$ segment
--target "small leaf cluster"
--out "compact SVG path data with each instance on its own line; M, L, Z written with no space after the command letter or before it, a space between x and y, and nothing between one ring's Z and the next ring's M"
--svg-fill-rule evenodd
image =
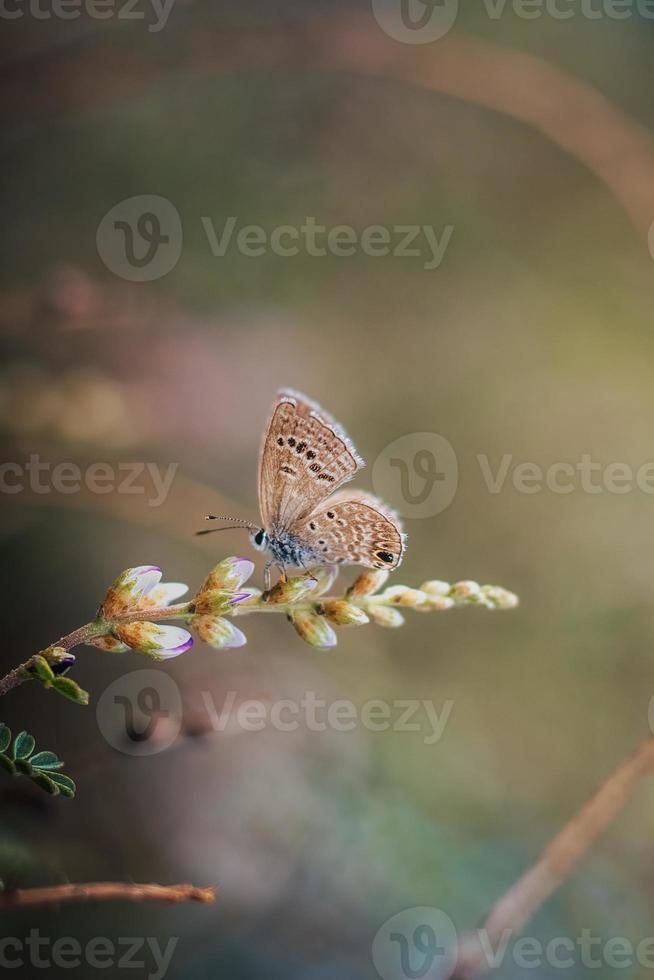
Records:
M90 695L78 685L75 681L68 677L62 676L61 671L69 669L75 661L75 657L62 648L56 647L52 647L33 657L24 668L25 678L39 681L45 688L54 690L59 694L77 704L88 705Z
M48 751L35 752L36 745L34 737L25 731L20 732L12 741L12 731L4 724L0 723L0 767L12 775L24 775L30 778L42 789L51 795L62 795L72 799L75 795L76 787L74 781L68 776L58 771L63 767L64 763L54 752Z

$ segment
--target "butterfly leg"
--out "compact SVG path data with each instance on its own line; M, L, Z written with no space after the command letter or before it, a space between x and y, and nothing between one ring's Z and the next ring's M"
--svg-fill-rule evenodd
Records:
M264 569L264 589L266 593L270 590L271 582L271 568L274 563L275 562L271 559L266 562Z

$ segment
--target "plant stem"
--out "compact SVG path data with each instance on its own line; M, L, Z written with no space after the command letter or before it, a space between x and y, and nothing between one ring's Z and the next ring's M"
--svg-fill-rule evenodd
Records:
M118 882L98 882L82 884L64 884L46 887L0 891L0 908L28 907L59 904L63 902L109 900L121 899L135 901L160 901L174 903L190 901L205 903L212 903L216 895L213 887L201 888L188 884L171 885L126 883Z
M470 980L490 970L487 950L496 948L507 934L513 940L528 921L571 873L599 836L627 804L642 779L654 769L654 739L648 739L609 776L597 792L551 841L540 858L494 905L484 923L477 931L463 938L460 944L457 965L450 980Z
M85 624L60 638L51 646L57 646L67 650L101 636L108 635L113 624L100 620ZM150 619L158 620L176 618L183 618L188 615L189 603L183 603L172 606L158 607L132 612L116 617L113 623L128 623ZM18 686L28 679L27 672L34 663L37 654L15 668L6 675L0 679L0 697Z

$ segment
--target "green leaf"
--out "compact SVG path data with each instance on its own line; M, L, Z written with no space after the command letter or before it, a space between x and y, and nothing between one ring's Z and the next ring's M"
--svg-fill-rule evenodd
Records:
M50 779L57 784L62 795L72 798L75 796L76 788L75 782L68 776L62 773L50 773Z
M24 730L17 735L14 743L13 752L14 759L24 759L29 757L34 750L35 746L35 738Z
M30 762L33 767L45 770L54 770L62 768L64 763L56 754L50 751L40 751L30 758Z
M31 764L28 760L24 759L16 759L15 763L15 767L17 771L24 775L31 776L33 771Z
M84 705L88 705L89 699L89 694L80 687L76 682L69 678L65 677L55 677L52 683L52 688L63 696L77 704Z
M0 752L4 753L9 746L11 739L11 730L4 723L0 723Z
M33 781L51 795L59 795L60 791L59 787L51 777L42 772L35 772L32 776Z
M4 768L7 772L13 775L16 774L16 769L12 760L4 754L0 754L0 768Z
M47 660L42 655L36 655L33 659L29 669L29 672L39 680L44 683L49 684L53 680L55 676Z

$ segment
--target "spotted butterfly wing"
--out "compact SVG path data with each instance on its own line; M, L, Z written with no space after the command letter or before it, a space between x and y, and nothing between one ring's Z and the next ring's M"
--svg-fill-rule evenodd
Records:
M290 529L290 534L297 534L315 554L315 560L329 564L353 564L367 567L394 569L401 563L405 547L405 538L398 516L372 495L362 492L345 490L335 494Z
M316 404L298 392L284 390L279 392L263 442L259 464L258 496L263 526L270 535L276 537L286 532L318 507L321 502L352 477L364 463L341 426Z

